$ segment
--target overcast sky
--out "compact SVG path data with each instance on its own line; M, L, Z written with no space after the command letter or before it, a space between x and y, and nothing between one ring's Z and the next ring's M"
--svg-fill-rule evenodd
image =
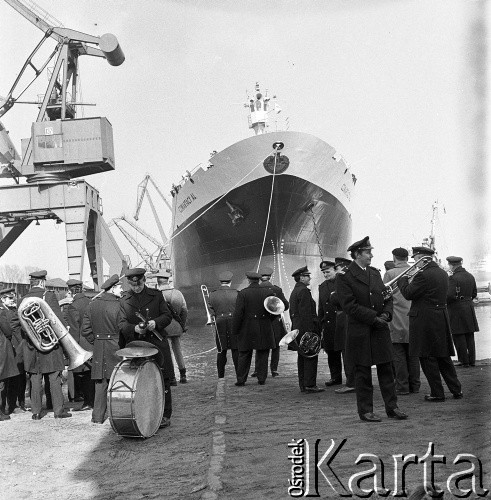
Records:
M116 171L86 177L86 181L101 192L106 222L123 214L133 216L138 184L148 172L166 194L187 170L207 161L212 150L218 151L250 135L244 103L247 89L252 91L256 81L276 95L284 116L289 118L290 130L312 133L336 148L350 164L358 180L352 216L354 241L369 234L374 250L374 265L381 268L394 247L419 245L429 234L433 203L438 199L437 244L441 257L457 253L469 263L490 239L477 215L489 213L488 179L481 172L483 152L476 152L476 140L479 136L479 110L485 110L485 103L476 99L472 86L476 80L476 51L472 36L472 16L479 2L451 1L277 0L199 1L43 0L36 2L66 26L95 36L108 32L116 35L127 59L121 67L112 67L100 58L80 57L81 101L98 104L84 109L85 116L105 116L112 123L115 143ZM66 255L63 227L47 221L38 226L32 224L0 261L47 268L52 276L67 276L66 259L52 257ZM5 3L0 2L0 95L6 95L28 56L43 34ZM1 119L20 153L21 138L28 137L37 113L35 106L17 104ZM158 236L149 206L145 204L138 223ZM43 74L24 98L44 93L48 80ZM115 233L124 253L139 261L124 239ZM170 215L162 203L163 224L170 227ZM55 41L45 43L52 50Z

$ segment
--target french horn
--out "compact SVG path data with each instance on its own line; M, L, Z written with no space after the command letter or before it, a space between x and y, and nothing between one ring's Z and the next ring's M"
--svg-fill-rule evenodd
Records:
M29 337L35 348L41 352L48 352L55 348L56 344L60 344L69 360L68 370L72 370L82 365L92 357L93 353L85 350L76 342L45 300L37 297L26 297L22 301L18 309L19 319L25 331Z

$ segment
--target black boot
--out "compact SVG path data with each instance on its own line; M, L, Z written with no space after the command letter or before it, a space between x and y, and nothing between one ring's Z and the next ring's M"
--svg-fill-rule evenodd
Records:
M180 374L180 383L187 383L186 372L186 368L184 368L179 370Z

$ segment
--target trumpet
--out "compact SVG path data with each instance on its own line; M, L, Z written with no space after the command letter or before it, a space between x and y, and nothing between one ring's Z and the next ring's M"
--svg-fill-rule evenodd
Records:
M69 365L68 369L72 370L83 364L91 358L93 353L85 350L78 344L58 318L46 301L37 297L28 297L23 299L18 309L19 319L24 329L34 345L41 352L48 352L55 348L58 342L62 347L69 360Z
M398 288L397 282L401 277L406 276L409 278L413 278L417 274L427 267L431 263L433 259L429 256L425 256L417 260L413 265L406 269L401 273L397 276L385 284L385 289L382 293L385 301L389 300Z
M217 347L217 352L220 353L223 351L222 346L216 322L215 316L211 312L209 306L209 293L206 285L201 285L201 289L205 306L205 308L207 315L207 320L206 324L211 326L216 339Z

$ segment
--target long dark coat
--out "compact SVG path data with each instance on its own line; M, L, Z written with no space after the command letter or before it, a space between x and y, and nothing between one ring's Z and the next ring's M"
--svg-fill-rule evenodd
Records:
M27 373L49 373L58 371L62 371L65 367L64 355L62 347L59 342L50 352L41 352L36 349L32 343L29 336L27 334L23 350L24 367ZM43 287L34 286L22 299L29 297L36 297L44 299L64 326L67 326L57 299L55 293L51 291L46 291Z
M239 351L274 349L276 346L271 316L264 307L264 299L269 296L273 295L272 290L266 287L261 287L259 283L253 282L249 286L238 292L233 318L232 335L237 335L238 347Z
M82 325L85 312L91 301L84 293L77 293L73 298L72 303L67 306L65 314L66 321L69 327L69 332L76 342L85 350L92 351L92 347L85 337L81 335ZM91 369L91 360L74 369L73 372L83 372Z
M220 345L217 338L215 338L217 349L238 349L237 336L232 335L232 327L233 315L235 308L238 292L237 290L224 285L219 286L221 287L209 293L209 304L212 313L215 317L220 343Z
M12 334L12 330L10 324L10 319L9 310L0 304L0 380L2 380L18 375L20 372L17 364L14 350L11 342Z
M384 302L382 292L385 288L379 271L369 265L366 271L362 270L356 262L352 262L343 273L338 274L336 280L336 288L337 296L342 308L347 313L346 361L349 366L357 365L368 366L385 363L392 361L392 344L388 325L380 326L374 326L375 318L383 313L388 313L390 319L392 315L392 298Z
M447 304L452 334L464 334L479 331L479 329L474 306L473 299L477 297L477 288L474 276L460 266L454 270L453 274L449 278L449 285L447 297Z
M331 302L334 306L336 310L336 319L334 341L334 350L337 351L341 350L342 351L346 349L347 317L346 313L342 309L341 305L338 299L336 291L331 294Z
M450 322L447 309L448 277L445 271L438 266L435 262L431 262L427 267L416 275L410 284L407 277L400 278L397 283L402 295L408 300L412 301L409 313L409 355L421 357L444 357L451 356L455 353L451 336Z
M318 315L321 325L323 337L322 346L324 350L335 350L336 315L336 308L331 299L331 292L335 291L335 280L326 280L319 285L319 292Z
M290 296L290 316L292 324L291 329L293 330L298 329L299 331L297 338L298 341L305 332L321 333L320 324L316 312L316 304L312 297L310 289L303 282L297 282ZM297 348L298 344L294 341L288 345L288 350L298 350Z
M119 323L121 314L120 305L120 299L116 296L107 292L105 292L95 299L90 301L83 317L81 331L81 338L85 340L89 345L90 350L93 350L92 366L91 371L91 379L95 380L106 379L110 379L112 373L116 364L123 359L114 353L119 349Z
M273 330L274 332L276 345L278 345L280 341L283 337L287 333L283 322L280 315L276 316L273 315L272 324ZM272 284L269 280L260 282L260 286L270 288L275 296L279 298L283 303L285 307L285 311L289 309L289 302L286 298L282 290L279 286Z
M126 292L120 300L121 314L119 324L120 336L120 346L123 347L128 343L134 340L143 340L154 344L161 352L163 356L157 358L163 371L164 379L174 378L174 369L169 346L166 336L165 327L171 323L172 317L171 313L162 294L159 290L149 288L145 286L141 293L137 294L132 291ZM136 315L137 311L145 317L148 309L149 318L155 321L156 325L156 330L164 340L161 341L149 331L140 337L135 331L135 326L141 321Z

